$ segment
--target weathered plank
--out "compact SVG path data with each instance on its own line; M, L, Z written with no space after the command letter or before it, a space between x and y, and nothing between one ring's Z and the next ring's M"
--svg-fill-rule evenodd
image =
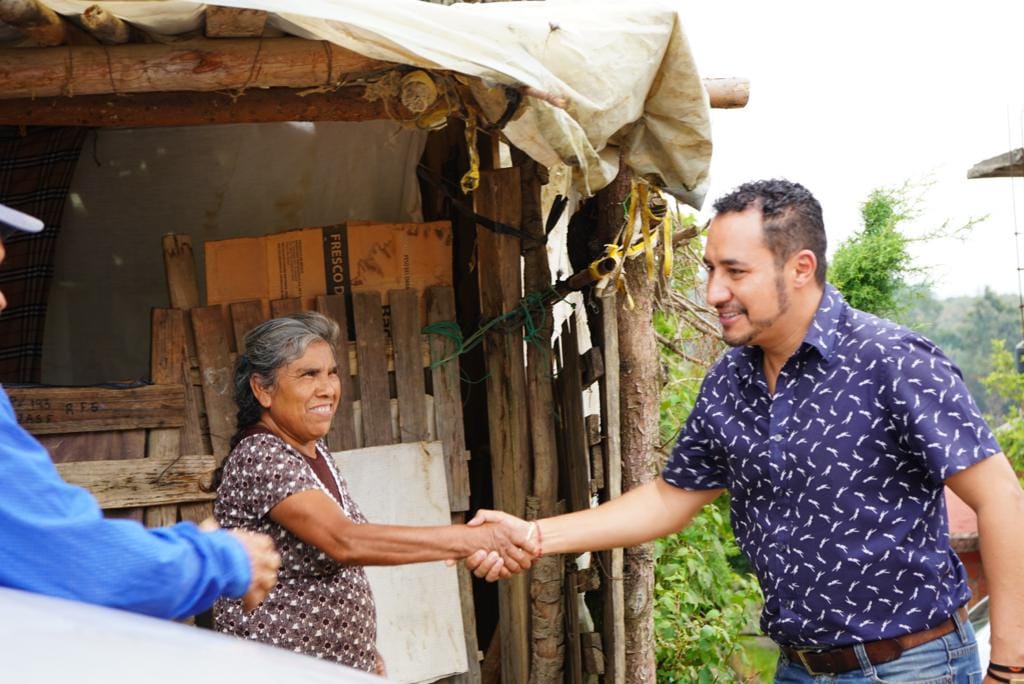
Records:
M452 678L458 684L479 684L481 680L481 657L477 635L477 627L474 602L472 575L463 563L458 563L458 576L461 608L466 648L468 671ZM452 525L464 524L467 520L463 513L452 513Z
M86 488L96 497L102 508L123 508L208 500L213 498L214 494L201 491L196 483L207 480L216 464L213 455L184 455L174 457L92 461L58 464L57 469L66 481Z
M54 463L122 459L142 459L145 454L146 430L124 430L122 431L55 434L38 436L38 439L47 451Z
M581 650L583 670L587 675L601 675L605 674L605 663L604 659L601 634L598 632L588 632L580 635L581 639Z
M486 382L492 477L495 507L521 517L525 514L529 445L524 351L521 335L507 333L499 327L488 334L483 342L488 376ZM477 236L480 308L483 318L493 318L512 310L522 298L520 244L519 239L478 227ZM521 574L499 584L499 598L502 670L502 681L508 684L528 682L530 661L529 618L529 602L527 578ZM477 214L515 227L520 226L522 205L519 168L481 171L480 184L475 196Z
M427 440L426 409L424 399L426 393L421 350L421 327L419 305L419 293L411 288L388 291L388 298L391 314L391 337L395 355L394 362L399 424L398 442L413 442Z
M386 356L385 333L381 298L379 292L354 292L352 298L359 374L358 376L364 447L394 443L391 424L391 410L389 394L388 361Z
M465 443L460 385L459 362L457 358L432 369L432 385L435 408L436 437L443 444L447 465L449 499L452 511L469 511L470 486L468 466L469 455ZM429 287L426 292L428 322L455 321L456 314L453 288L445 286ZM455 340L439 335L429 335L431 358L438 360L447 358L455 349Z
M233 336L235 343L234 348L240 353L244 353L244 335L268 318L265 303L258 300L250 301L233 303L229 305Z
M284 298L286 299L272 300L270 304L271 317L277 318L289 315L304 310L301 298Z
M578 582L577 576L578 572L574 561L565 562L565 588L564 601L566 621L566 662L565 683L570 684L583 684L584 678L580 637L579 618L579 596L576 590Z
M338 373L341 384L341 394L332 426L327 438L328 443L333 451L356 449L356 433L353 403L355 399L354 385L355 350L350 348L348 337L348 314L344 295L320 295L316 300L317 311L333 319L339 326L340 331L335 348L335 355L338 365ZM350 352L353 357L350 361Z
M189 309L199 305L200 301L193 248L190 236L183 234L169 234L163 236L162 240L169 301L172 309Z
M168 310L155 309L152 314L151 345L151 380L156 383L179 383L186 398L191 391L183 383L183 372L187 363L187 351L184 335L184 320L179 311L172 321L167 321ZM169 458L181 455L182 429L151 429L147 435L146 454L147 458ZM147 507L144 512L144 523L151 528L175 523L178 518L178 507L173 504ZM188 401L183 414L187 417Z
M604 375L604 371L603 359L600 348L592 347L582 354L583 380L583 386L588 387L594 382Z
M34 435L125 430L151 428L179 427L183 425L184 388L179 385L151 385L129 388L81 387L40 387L6 388L20 424Z
M601 404L605 487L601 498L602 502L620 496L622 492L622 476L620 418L618 322L616 297L613 293L600 299L604 372L599 381ZM609 684L625 684L626 657L625 652L625 615L623 581L623 549L615 549L598 554L599 564L605 571L602 593L602 630L605 665L605 681Z
M212 450L220 463L229 453L229 442L235 431L235 420L237 409L233 396L233 364L229 348L229 328L222 309L219 305L193 308L190 312L194 332Z
M565 452L562 458L567 481L564 490L567 495L570 511L582 510L589 507L590 480L589 471L589 452L583 412L581 374L576 318L572 316L563 324L560 339L562 365L558 376L559 398L562 420L561 429L564 436Z

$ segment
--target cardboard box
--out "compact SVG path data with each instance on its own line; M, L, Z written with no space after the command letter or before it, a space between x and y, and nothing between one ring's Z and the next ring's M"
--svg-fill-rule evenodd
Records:
M224 304L257 299L303 298L304 308L313 309L317 294L344 294L351 312L351 292L378 290L387 304L387 290L412 288L422 293L428 286L452 284L451 224L446 221L426 223L380 224L362 221L353 221L344 224L295 230L264 236L205 242L205 272L208 304Z

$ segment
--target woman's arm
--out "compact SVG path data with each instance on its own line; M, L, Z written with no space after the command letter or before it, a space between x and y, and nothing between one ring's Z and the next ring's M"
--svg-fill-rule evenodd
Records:
M506 567L515 572L529 568L537 551L535 541L526 539L526 532L514 526L497 523L476 527L461 525L426 527L354 523L346 517L335 501L319 489L310 489L289 496L270 510L270 518L305 542L322 550L336 561L351 565L393 565L464 558L479 549L499 553Z

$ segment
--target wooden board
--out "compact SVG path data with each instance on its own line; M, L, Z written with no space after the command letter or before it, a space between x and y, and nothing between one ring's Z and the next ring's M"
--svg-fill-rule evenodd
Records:
M459 362L457 358L445 364L432 369L432 384L435 407L435 422L437 439L443 444L447 466L449 498L452 511L469 511L470 486L468 464L469 456L465 443L460 385ZM456 315L453 289L449 287L431 287L426 292L428 322L455 321ZM446 359L455 349L455 340L439 335L429 335L431 359Z
M102 508L121 508L193 501L212 500L216 495L199 490L197 483L208 479L215 466L214 456L210 455L185 455L171 458L154 458L92 461L57 464L58 471L66 481L86 488L96 497Z
M500 326L485 337L484 345L487 373L486 383L489 433L495 508L520 516L525 514L529 448L525 362L521 333L508 333ZM480 308L483 318L493 318L512 310L522 297L520 243L517 238L498 234L478 226L477 235ZM502 671L502 682L518 684L527 681L530 661L528 584L523 574L499 583L499 598ZM521 193L519 169L515 167L481 172L480 186L475 194L477 214L517 227L520 223Z
M341 383L341 394L332 426L327 438L328 443L333 451L356 449L356 430L354 420L353 403L355 399L353 368L357 367L354 357L350 363L350 351L354 356L355 350L350 348L347 332L348 328L348 314L344 295L321 295L316 298L316 310L332 319L339 325L340 332L335 349L335 355L339 368L338 372Z
M364 447L394 443L391 425L391 414L383 313L380 294L376 292L353 292L352 296L359 375L358 376Z
M602 356L604 371L599 380L601 403L605 487L600 499L601 503L622 495L622 478L619 385L620 362L619 357L616 295L600 298L603 348ZM625 684L625 614L623 580L623 550L619 548L598 554L599 564L606 571L602 588L602 636L605 665L605 681L609 684Z
M212 451L220 463L229 453L229 442L235 431L235 419L237 410L233 396L233 362L229 348L230 331L222 309L219 305L195 308L190 311L194 332Z
M388 299L391 315L391 335L395 356L394 361L399 424L398 439L400 443L424 441L428 435L424 397L426 393L421 350L421 328L418 291L411 289L388 291Z
M584 510L590 506L589 451L583 413L581 368L575 315L571 316L563 325L560 340L562 365L558 378L562 423L561 427L564 437L565 452L562 456L564 470L567 480L564 488L571 511Z
M299 298L284 298L286 299L272 300L270 303L271 318L283 317L303 310L302 300Z
M235 341L235 349L240 353L244 352L244 340L245 334L268 318L265 303L258 300L233 303L229 305L233 336Z
M172 318L174 322L167 321L168 310L154 309L152 315L151 346L151 380L156 383L178 383L182 388L184 395L187 391L183 382L183 371L187 363L187 350L184 338L184 319L180 313ZM181 455L182 429L152 429L147 436L146 456L150 458L169 458ZM149 507L145 509L143 521L148 527L158 527L173 524L178 520L178 507L172 504ZM177 333L168 329L178 325Z
M184 388L179 385L151 385L131 388L77 387L40 387L6 388L19 423L34 435L125 430L148 428L181 427L184 423Z

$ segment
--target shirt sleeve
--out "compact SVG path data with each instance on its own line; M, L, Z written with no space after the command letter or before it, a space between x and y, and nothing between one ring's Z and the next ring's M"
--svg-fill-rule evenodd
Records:
M135 521L105 519L96 501L86 490L63 482L44 448L18 425L6 394L0 388L0 585L167 618L180 618L207 610L220 595L241 597L251 581L249 558L241 544L225 532L205 533L189 522L150 531Z
M889 369L887 389L895 423L909 451L921 459L921 464L938 483L999 452L1000 448L969 392L957 366L932 342L915 334L909 334L901 338L895 354L886 361Z
M714 369L704 379L694 407L678 437L677 442L662 472L662 477L667 483L686 490L706 490L728 487L728 473L726 457L712 433L709 417L712 407L712 394L708 388L718 379Z
M218 489L218 519L222 525L231 525L235 522L256 530L257 522L266 515L278 504L294 494L307 490L320 488L320 484L312 470L295 451L287 446L280 438L271 435L261 434L246 439L237 445L225 465L222 482Z

